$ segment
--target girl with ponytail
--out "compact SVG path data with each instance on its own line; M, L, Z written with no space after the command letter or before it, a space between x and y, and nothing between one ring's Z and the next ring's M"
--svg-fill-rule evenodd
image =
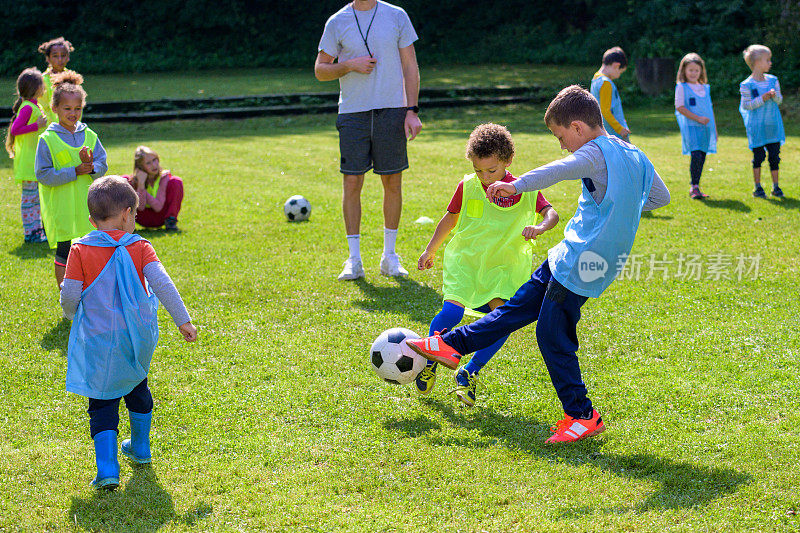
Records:
M22 185L21 211L24 239L25 243L39 243L47 241L41 218L38 185L35 173L34 164L39 133L46 127L48 120L39 102L45 90L42 74L37 68L27 68L17 78L17 99L12 107L13 117L7 131L5 146L9 155L13 160L14 178Z

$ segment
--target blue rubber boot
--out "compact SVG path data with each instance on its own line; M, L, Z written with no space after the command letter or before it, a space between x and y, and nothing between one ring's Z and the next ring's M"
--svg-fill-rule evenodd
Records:
M113 490L119 486L119 465L117 457L117 432L113 430L106 430L96 434L93 438L96 456L97 474L91 485L97 489L102 489Z
M122 454L132 462L139 464L146 464L151 462L151 455L149 438L151 425L152 412L144 414L129 411L131 434L131 438L123 440L121 447Z

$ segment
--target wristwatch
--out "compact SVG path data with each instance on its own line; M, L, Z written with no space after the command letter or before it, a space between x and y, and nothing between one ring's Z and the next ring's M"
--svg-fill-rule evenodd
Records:
M412 111L416 114L419 114L419 106L415 105L416 106L411 106L407 107L407 111Z

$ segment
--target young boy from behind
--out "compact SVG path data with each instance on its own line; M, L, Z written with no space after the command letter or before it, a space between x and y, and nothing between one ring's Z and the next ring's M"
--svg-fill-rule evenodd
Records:
M545 123L561 144L571 155L528 172L511 183L495 182L487 190L488 197L505 197L525 191L544 189L560 181L569 179L582 181L582 193L576 213L565 228L564 239L548 252L548 257L509 301L477 321L443 334L406 342L410 347L428 359L454 369L462 355L481 349L522 327L536 321L537 343L566 416L552 430L554 434L547 442L572 442L600 433L605 429L602 419L587 396L587 389L582 380L576 351L579 347L576 328L582 306L589 297L599 297L615 278L630 252L643 210L651 210L669 204L669 192L643 152L630 144L609 135L603 127L598 103L588 91L574 85L562 90L550 104L545 115Z
M176 288L164 269L149 242L134 234L138 196L127 180L118 176L106 176L93 182L89 188L87 201L92 224L97 228L72 245L61 293L61 305L67 318L74 318L69 337L66 384L66 390L89 398L90 433L95 447L97 474L92 483L95 488L115 489L119 483L119 464L117 458L117 441L120 400L123 396L130 415L131 438L122 441L121 452L134 463L149 463L151 459L149 439L153 402L147 383L147 375L158 337L157 308L160 300L187 341L196 341L197 332Z
M590 88L591 93L599 103L604 127L607 132L629 142L630 130L625 119L618 90L613 80L618 79L627 68L628 61L625 52L619 47L614 47L604 52L601 68L594 74Z

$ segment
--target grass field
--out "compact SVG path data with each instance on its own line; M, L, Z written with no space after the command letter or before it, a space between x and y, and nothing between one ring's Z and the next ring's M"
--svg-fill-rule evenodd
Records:
M99 102L129 100L155 100L165 98L203 98L228 96L307 92L338 92L338 82L320 82L314 77L313 68L314 58L310 58L308 69L234 69L203 71L198 76L198 71L135 74L86 75L85 85L90 101ZM485 65L466 68L462 66L433 66L420 68L425 87L480 86L508 85L512 86L539 85L554 86L580 82L586 83L594 71L592 67L536 65ZM5 96L10 106L14 99L16 78L0 78L0 94Z
M550 447L543 443L561 412L536 346L534 327L519 330L480 375L477 407L465 410L450 393L450 374L444 370L430 399L379 381L368 366L368 347L381 330L400 325L422 333L441 305L441 265L402 281L377 274L382 235L379 180L370 175L363 194L365 280L347 284L335 281L346 253L341 222L337 140L333 115L229 121L164 122L153 125L96 124L114 173L129 172L134 146L146 141L187 184L180 236L145 231L185 299L201 335L197 344L185 344L162 309L161 336L149 379L155 400L152 467L134 469L122 461L121 486L115 493L97 494L87 486L95 472L85 399L64 393L68 323L61 318L48 249L22 243L18 197L7 160L0 162L0 299L0 368L0 531L82 530L101 531L261 530L280 531L775 531L800 530L799 352L800 243L798 238L800 130L792 123L783 153L784 201L752 199L748 153L735 102L717 101L721 153L709 156L702 184L712 198L703 203L688 200L688 166L670 109L626 109L635 142L647 152L674 195L671 205L643 218L633 253L672 260L667 279L619 280L600 298L585 304L579 330L584 378L609 430L602 435L573 445ZM404 214L398 246L408 268L415 263L434 226L413 224L422 215L438 220L459 178L471 169L462 154L466 136L475 124L490 120L506 124L515 136L518 154L511 171L518 174L562 155L541 122L542 105L427 111L424 132L410 146L411 171L406 172ZM760 256L758 278L707 280L708 269L696 280L676 276L679 255L699 255L706 270L716 257ZM556 242L577 204L578 182L564 182L545 192L563 221L537 245L539 258ZM309 223L285 223L281 208L286 197L300 192L312 201L313 215ZM123 408L120 439L129 435Z

